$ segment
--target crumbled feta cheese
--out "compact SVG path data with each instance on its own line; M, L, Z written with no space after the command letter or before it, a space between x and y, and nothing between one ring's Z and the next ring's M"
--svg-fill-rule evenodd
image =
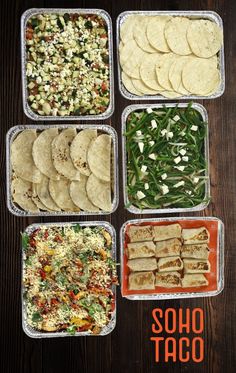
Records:
M143 142L139 142L138 145L141 153L143 153L144 145L144 143Z
M38 76L36 79L36 83L39 84L43 81L42 80L41 76Z
M194 177L193 181L195 184L198 183L199 179L198 177Z
M173 131L172 133L171 131L167 133L167 139L169 139L173 138Z
M142 165L141 170L142 172L146 172L147 168L147 166L146 165Z
M162 129L164 130L161 130L161 133L162 137L166 135L164 134L167 134L169 132L165 129Z
M136 134L138 137L142 136L142 132L143 131L139 130L137 132L136 130Z
M174 121L176 122L180 120L180 117L177 115L176 114L173 118Z
M180 154L184 156L186 154L186 150L185 149L181 149L179 152Z
M163 184L161 187L163 195L167 194L169 191L169 187L167 185Z
M152 107L151 109L150 107L146 109L147 113L149 114L153 112Z
M165 173L161 175L162 180L165 180L167 178L167 174Z
M185 183L185 181L181 181L173 185L174 188L177 188L184 185Z
M186 134L183 130L180 134L181 136L185 136Z
M181 160L181 157L179 156L175 158L174 157L174 161L177 165Z
M156 128L157 128L157 122L155 120L151 120L151 125L153 129Z
M152 146L156 143L153 141L149 141L149 145Z
M184 171L185 167L186 166L175 166L175 168L181 171Z
M193 131L197 131L198 130L198 126L194 125L192 125L190 129Z
M146 183L144 185L145 190L148 190L149 189L149 185L150 184Z
M182 159L183 161L188 162L189 158L188 156L183 156Z
M192 191L188 190L186 190L186 192L187 194L192 195Z
M148 157L153 160L156 160L157 157L155 153L151 153Z
M146 197L146 195L141 191L137 191L137 195L136 193L138 199L140 200Z

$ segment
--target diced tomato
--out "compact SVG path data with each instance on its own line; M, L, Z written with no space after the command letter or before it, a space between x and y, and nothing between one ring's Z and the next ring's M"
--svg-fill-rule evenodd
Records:
M46 274L41 268L39 271L40 275L43 280L46 278Z
M54 241L59 242L59 243L63 242L63 239L61 235L57 234L54 239Z
M69 291L69 295L72 299L76 299L75 296L75 295L73 291Z
M30 238L29 242L31 247L36 248L37 242L34 238Z
M103 38L107 38L107 34L101 34L100 37Z
M46 230L44 234L44 239L47 239L49 235L48 230Z
M78 309L78 306L74 303L72 303L71 306L73 309Z
M107 86L105 82L102 82L101 87L102 91L106 91L107 90Z
M86 331L90 329L91 325L90 323L87 324L82 326L77 329L77 331L82 332L82 331Z
M51 305L55 305L59 304L59 302L56 298L52 298L51 301Z

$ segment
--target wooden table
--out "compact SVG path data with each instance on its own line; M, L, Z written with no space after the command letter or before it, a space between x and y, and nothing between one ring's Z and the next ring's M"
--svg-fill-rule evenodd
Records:
M236 29L236 1L216 1L212 0L204 1L195 0L189 1L139 1L135 0L105 1L100 0L74 1L48 1L33 0L19 1L1 0L1 7L1 150L1 246L0 257L1 314L0 333L2 345L1 350L1 373L58 373L62 372L109 373L140 373L189 371L194 372L233 372L236 366L236 242L236 154L235 150L236 142L236 43L235 39ZM21 287L21 264L20 233L29 223L42 222L79 220L70 218L21 218L11 215L8 211L6 205L5 168L5 134L12 125L32 123L23 113L22 102L20 62L20 17L23 11L32 7L58 7L73 7L102 8L108 11L112 17L114 31L116 18L123 10L198 10L207 9L217 11L223 17L226 64L226 91L220 99L202 101L209 112L211 181L212 202L206 210L196 215L206 216L211 215L219 217L224 221L226 230L225 253L225 290L218 296L210 298L164 301L130 301L122 298L118 288L117 305L117 324L115 330L107 337L65 338L37 340L28 338L22 330L21 321L20 291ZM205 341L205 360L201 363L154 363L154 345L151 341L152 308L160 307L164 310L169 307L191 309L198 307L204 309L205 325L203 336ZM104 122L115 127L120 137L121 131L121 113L130 102L122 97L118 91L116 57L115 59L115 111L112 118ZM122 191L122 181L120 176L120 201L118 209L112 216L105 216L105 220L110 221L115 227L118 233L123 222L134 217L124 209ZM121 158L121 143L119 140L119 171L122 175ZM117 246L119 252L119 238L117 234ZM176 332L175 337L180 337Z

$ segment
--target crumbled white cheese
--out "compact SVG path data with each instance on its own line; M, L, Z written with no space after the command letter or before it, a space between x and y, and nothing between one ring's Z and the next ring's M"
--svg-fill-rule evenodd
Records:
M157 128L157 122L155 120L151 120L151 125L153 129L156 128Z
M195 184L198 183L199 179L198 177L194 177L193 181Z
M184 156L186 154L186 150L185 149L181 149L179 152L180 154Z
M149 141L149 145L152 146L156 143L153 141Z
M146 109L147 113L149 113L149 114L153 112L152 107L151 109L150 107Z
M143 153L144 145L144 143L143 142L139 142L138 145L141 153Z
M142 132L143 131L139 130L137 132L136 130L136 134L138 137L142 136Z
M161 175L162 180L165 180L167 178L167 174L165 173Z
M148 157L153 160L156 160L157 157L155 153L151 153Z
M181 171L184 171L185 167L186 166L174 166L175 168Z
M142 165L141 170L142 172L146 172L147 168L147 166L146 165Z
M174 161L177 165L181 160L181 157L179 156L175 158L174 157Z
M165 129L162 129L164 130L161 130L161 133L162 137L166 135L164 134L167 134L169 132Z
M186 190L186 192L187 194L192 195L192 191L188 190Z
M197 131L198 130L198 126L194 125L192 125L190 129L193 131Z
M188 162L189 158L188 156L183 156L182 159L183 161Z
M167 185L163 184L161 187L163 195L167 194L169 191L169 187Z
M173 118L174 121L176 122L180 120L180 117L177 115L176 114Z
M138 199L140 200L146 197L146 195L141 191L137 191L137 195L136 193Z
M168 132L166 138L167 136L167 140L173 138L173 134L174 136L173 132L169 131L171 132Z
M177 188L184 185L185 183L185 181L181 181L173 185L174 188Z
M146 183L144 185L145 190L148 190L149 189L149 185L150 184Z

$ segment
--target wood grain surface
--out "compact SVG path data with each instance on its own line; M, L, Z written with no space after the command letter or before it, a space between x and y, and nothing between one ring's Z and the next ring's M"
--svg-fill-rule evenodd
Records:
M1 96L0 106L1 122L0 128L1 134L1 171L0 206L1 214L0 227L1 231L0 270L0 294L1 298L0 311L1 316L0 325L1 349L0 367L2 373L59 373L63 372L110 373L197 372L229 373L235 371L236 365L236 176L236 130L236 4L235 0L203 1L198 0L184 1L125 0L109 1L96 0L79 1L1 0L1 78L0 82ZM226 233L225 242L225 290L218 296L210 298L162 301L130 301L122 298L118 288L117 303L117 324L113 333L105 337L65 338L37 340L28 338L24 333L21 326L21 266L20 233L30 223L42 221L48 222L55 221L83 220L87 218L20 218L9 214L6 205L5 167L5 136L8 129L14 125L32 123L23 113L22 101L20 61L20 15L27 9L33 7L64 7L103 8L109 12L113 20L114 38L116 17L124 10L213 10L220 14L224 22L224 28L226 88L224 95L219 99L200 101L208 109L210 136L210 167L212 202L206 210L196 215L207 216L216 216L222 219L225 224ZM154 363L154 345L151 340L152 309L158 306L164 310L169 307L186 309L200 307L204 310L205 326L203 335L205 342L205 357L203 363ZM116 129L121 140L121 113L130 102L119 94L117 80L117 62L115 56L115 111L112 117L105 121ZM110 216L105 216L104 220L110 221L117 229L117 246L119 254L119 230L124 221L136 217L124 209L122 190L122 179L120 175L120 202L117 211ZM122 176L121 155L121 143L119 140L119 171ZM95 216L86 220L98 219ZM116 56L116 46L113 55ZM180 337L176 332L175 337Z

